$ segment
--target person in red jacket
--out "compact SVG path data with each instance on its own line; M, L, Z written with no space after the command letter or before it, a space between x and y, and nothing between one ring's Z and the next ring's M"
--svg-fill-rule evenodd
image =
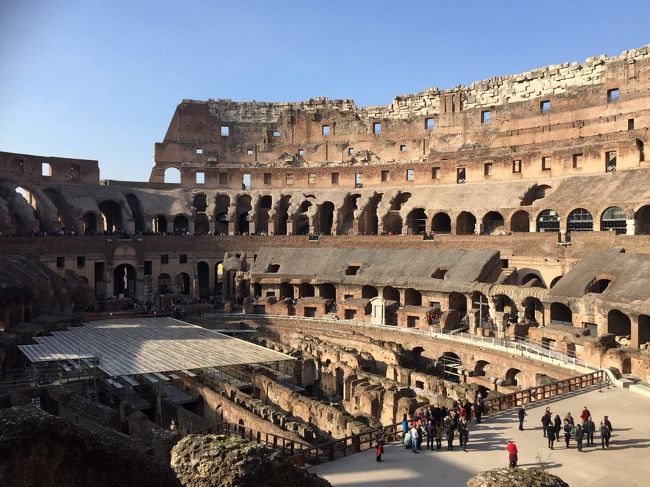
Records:
M511 440L508 441L507 449L509 456L509 467L511 468L515 468L517 467L518 457L518 450L516 444Z
M585 406L580 415L583 425L588 420L591 415L591 414L587 407Z

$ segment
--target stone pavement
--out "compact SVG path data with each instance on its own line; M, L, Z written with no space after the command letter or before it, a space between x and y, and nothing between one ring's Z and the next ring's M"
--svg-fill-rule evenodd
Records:
M357 487L365 486L382 487L411 485L424 486L465 486L468 479L478 472L508 465L506 449L508 439L514 439L519 448L519 466L527 468L542 466L574 487L579 486L600 487L650 485L650 400L627 390L611 388L600 392L596 389L564 396L559 400L542 401L528 407L524 431L519 431L515 410L492 415L479 425L471 424L468 453L459 449L457 436L454 451L448 452L443 438L443 450L430 452L423 449L418 455L398 444L386 446L382 464L375 463L374 449L310 469L326 478L334 486ZM595 435L595 447L584 447L584 453L579 453L573 440L570 449L565 448L563 435L552 452L547 446L547 440L543 437L540 421L546 406L550 406L554 416L558 413L562 419L569 411L579 422L579 415L585 405L590 409L597 428L603 415L608 415L614 430L609 450L601 450L599 433Z

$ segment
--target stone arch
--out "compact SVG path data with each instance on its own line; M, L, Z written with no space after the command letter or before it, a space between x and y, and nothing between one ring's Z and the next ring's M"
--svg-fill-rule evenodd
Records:
M171 292L171 276L167 273L162 273L158 275L157 284L158 294L167 294Z
M199 298L207 298L210 294L210 278L209 280L210 267L208 263L204 261L199 261L197 264L197 273L199 292Z
M398 235L402 233L402 228L403 224L402 219L398 211L390 211L384 216L383 227L385 233L390 234Z
M111 200L106 200L98 204L103 221L103 230L108 233L112 233L122 231L124 228L124 224L122 216L122 210L119 204Z
M89 211L84 214L82 218L83 222L83 230L84 234L88 235L92 235L98 232L98 220L97 215L93 212Z
M336 288L334 284L330 283L324 283L319 285L319 293L322 298L336 301Z
M288 211L290 204L291 195L283 195L278 203L274 226L274 233L277 235L287 235L287 223L289 218Z
M641 345L650 342L650 316L642 314L643 315L639 315L638 322L638 344Z
M383 194L379 193L372 196L366 205L359 220L358 228L359 234L376 235L379 233L379 219L377 213L378 204L383 199Z
M520 386L519 382L520 378L521 370L514 368L509 368L506 372L504 381L503 386Z
M404 304L408 306L408 305L415 306L422 306L422 294L418 291L412 288L406 288L404 296Z
M363 285L362 288L361 292L362 294L362 298L371 299L378 296L379 295L378 291L376 287L371 285Z
M413 208L408 214L406 219L408 232L411 234L418 235L425 233L427 225L428 218L424 209L422 208Z
M399 290L391 286L385 286L382 291L382 297L386 300L391 300L396 302L399 303L401 302L400 298L400 294Z
M259 200L257 204L257 210L256 233L261 234L267 234L269 225L269 213L272 208L273 199L271 195L263 195Z
M432 231L439 234L451 234L451 219L449 215L444 212L438 212L433 216L432 221Z
M631 336L631 321L628 315L616 309L613 309L608 312L607 321L607 332L618 336Z
M330 201L326 201L319 205L318 214L318 223L319 225L317 233L324 235L331 235L332 233L334 213L335 208L334 204Z
M113 295L117 296L122 294L126 297L136 297L136 290L135 286L137 274L135 268L129 264L124 263L115 267L113 273Z
M520 285L527 287L533 287L546 288L545 283L544 285L543 279L537 271L533 272L528 272L523 275L520 280Z
M590 212L583 208L577 208L570 212L567 218L567 231L593 231L593 218Z
M52 202L58 213L58 217L62 225L66 230L68 232L75 229L73 214L72 209L63 196L59 191L53 188L46 188L44 192L47 198Z
M560 232L560 218L558 214L554 210L550 209L545 209L539 213L536 219L536 232Z
M549 288L550 289L554 288L557 283L562 279L563 275L559 275L561 276L557 276L551 280L551 282Z
M180 272L182 273L177 274L175 279L175 283L178 289L179 289L179 293L185 295L190 295L191 281L189 274L184 272Z
M456 218L456 235L472 235L475 233L476 223L476 217L471 213L466 211L462 211Z
M467 313L467 298L464 294L456 292L451 292L449 295L449 310L453 309L459 312L459 314L464 315Z
M318 370L316 364L314 360L310 358L310 359L303 360L302 365L301 378L301 382L303 387L311 387L317 382L318 378Z
M600 231L612 231L618 234L625 234L627 230L627 217L624 210L617 206L611 206L602 212L600 220Z
M510 219L510 230L513 232L530 232L530 217L529 213L523 210L519 210L512 215Z
M174 217L173 223L173 233L176 235L182 235L188 232L189 228L189 224L188 219L185 215L179 214Z
M309 209L313 204L309 200L304 200L301 204L299 208L294 217L294 229L293 233L297 235L308 235L310 232L310 225L309 218L307 213Z
M169 167L164 170L163 181L165 183L176 184L180 184L182 180L181 179L181 172L178 168L174 167Z
M250 213L252 210L252 200L251 196L247 195L240 195L237 199L236 209L237 221L237 232L240 234L248 234L250 230Z
M222 194L216 196L215 203L215 209L214 213L215 223L215 234L227 235L229 231L228 225L229 223L229 218L230 196Z
M208 204L207 201L207 196L203 193L198 193L193 196L192 205L196 212L206 212Z
M152 228L153 232L159 234L163 234L167 233L167 218L163 215L156 215L152 220Z
M474 367L474 376L487 376L490 370L491 370L491 363L485 360L477 360Z
M214 285L214 294L218 295L222 294L223 288L224 267L223 262L220 261L215 264Z
M358 206L357 202L361 195L356 193L349 194L345 197L343 205L339 211L339 228L338 234L346 234L354 228L354 215L356 210L358 210Z
M638 209L635 213L634 217L635 223L635 234L650 234L650 205L644 205Z
M508 296L504 294L497 294L492 297L494 304L496 312L507 312L512 314L517 312L517 308L513 300Z
M315 295L315 289L313 285L309 283L301 283L299 286L299 298L312 297L316 296Z
M534 324L536 323L542 325L544 317L544 306L542 302L538 298L532 297L528 297L523 301L524 313L524 318L530 322Z
M280 299L294 299L294 286L289 283L285 282L284 282L280 284Z
M144 233L146 230L146 228L143 209L139 199L135 194L129 192L125 197L134 219L134 229L136 233Z
M453 382L460 382L460 370L462 367L462 362L460 356L455 353L450 351L446 351L437 359L437 366L440 377Z
M196 213L194 219L194 235L207 235L209 232L209 221L208 217L206 213Z
M483 220L482 218L483 232L485 234L490 235L504 231L504 217L497 211L490 211L484 215Z
M550 309L550 318L552 323L559 324L567 326L572 326L572 312L570 308L566 305L562 303L556 302L552 302Z

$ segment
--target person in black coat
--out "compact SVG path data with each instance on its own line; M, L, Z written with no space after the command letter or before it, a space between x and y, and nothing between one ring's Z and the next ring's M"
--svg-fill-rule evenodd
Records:
M547 428L548 447L553 450L554 441L556 440L557 436L554 427L549 425L548 430Z
M583 429L586 436L586 446L593 446L594 444L595 423L590 416L583 424Z
M547 432L550 428L550 426L552 423L552 416L551 412L549 408L547 408L541 420L543 428L543 436L545 437L547 436Z
M522 431L524 430L523 425L524 419L527 414L524 405L523 405L519 408L518 412L519 430Z

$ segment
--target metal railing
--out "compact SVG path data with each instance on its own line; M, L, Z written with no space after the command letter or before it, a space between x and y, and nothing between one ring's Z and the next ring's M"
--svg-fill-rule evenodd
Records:
M208 314L201 314L202 318L209 318L263 320L276 320L321 322L338 323L366 328L389 330L452 341L459 341L509 353L516 351L525 357L544 360L556 365L574 370L579 366L589 369L594 370L576 359L576 357L567 355L548 346L522 338L515 339L496 337L486 337L464 332L424 330L416 328L407 328L388 325L379 325L353 320L339 320L335 319L279 315L235 313L212 313Z

